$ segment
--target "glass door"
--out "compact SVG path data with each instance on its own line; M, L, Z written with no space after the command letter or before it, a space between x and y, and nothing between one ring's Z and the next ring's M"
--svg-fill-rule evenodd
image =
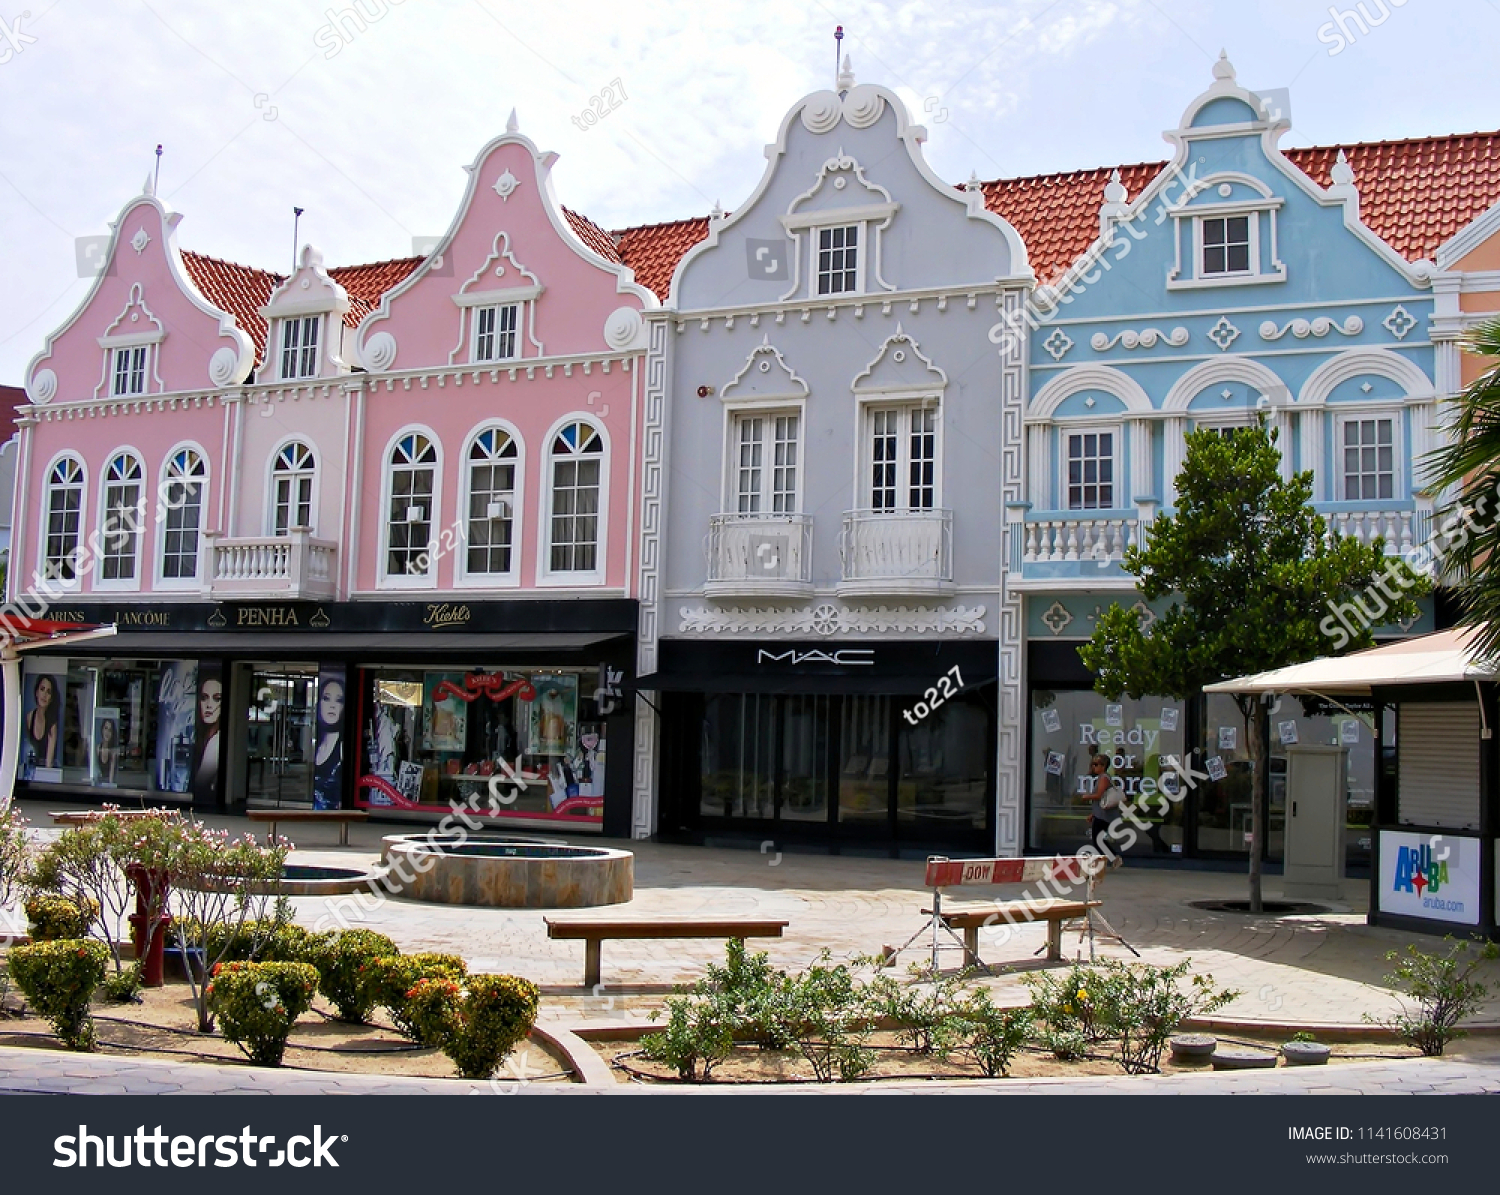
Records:
M245 788L248 804L253 807L313 807L314 709L318 676L316 667L291 665L256 665L253 672L248 716Z

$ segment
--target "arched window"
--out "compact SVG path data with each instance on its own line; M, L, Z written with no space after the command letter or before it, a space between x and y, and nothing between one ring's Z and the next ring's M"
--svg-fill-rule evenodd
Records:
M142 523L144 519L144 472L139 458L130 452L119 452L109 463L105 471L103 493L101 581L125 583L137 581L139 572L138 562Z
M75 457L67 456L58 460L49 472L46 483L46 515L41 574L43 578L69 583L76 582L81 525L81 511L84 487L84 475L81 463Z
M592 572L597 569L603 443L599 432L588 424L580 421L567 424L556 434L551 446L550 572Z
M202 456L194 449L182 448L172 454L163 470L162 489L163 514L161 576L164 581L196 579L201 524L207 469Z
M400 438L392 450L389 463L386 575L392 577L429 575L435 562L428 550L430 544L435 493L437 452L432 442L422 433L408 433Z
M489 428L475 437L468 454L468 495L466 573L477 576L509 575L513 570L515 543L517 474L519 454L516 442L501 428Z
M272 467L272 535L285 536L294 528L313 528L313 507L316 464L314 453L307 445L299 441L293 441L282 448L277 455Z

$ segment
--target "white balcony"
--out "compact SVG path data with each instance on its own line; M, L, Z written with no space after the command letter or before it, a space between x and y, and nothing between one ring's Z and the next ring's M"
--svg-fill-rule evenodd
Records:
M906 596L941 595L952 590L952 510L852 511L844 513L840 549L843 576L837 590L841 596Z
M226 538L210 533L204 537L202 569L205 596L215 601L228 599L331 600L336 596L336 542L313 538L307 529L295 529L283 537Z
M1412 510L1325 511L1324 516L1330 530L1357 539L1363 546L1370 546L1376 538L1384 538L1386 555L1404 554L1421 545L1431 533L1431 516L1429 512Z
M1082 562L1091 562L1101 567L1122 560L1124 548L1138 544L1139 520L1133 517L1052 517L1024 523L1022 565Z
M710 597L741 598L803 598L812 596L811 569L812 516L798 514L751 514L725 513L712 516L707 542L708 571L705 592Z

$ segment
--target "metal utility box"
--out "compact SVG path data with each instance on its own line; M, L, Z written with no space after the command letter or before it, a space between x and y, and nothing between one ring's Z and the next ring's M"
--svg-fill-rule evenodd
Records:
M1287 898L1341 901L1344 897L1347 784L1347 748L1329 745L1300 745L1287 748L1287 778L1285 836L1284 894Z

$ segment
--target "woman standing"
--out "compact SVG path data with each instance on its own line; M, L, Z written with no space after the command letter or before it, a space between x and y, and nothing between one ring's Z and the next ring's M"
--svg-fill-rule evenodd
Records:
M33 690L33 710L26 716L25 727L27 742L35 768L55 768L57 748L58 721L56 680L50 675L43 674L36 677Z
M1116 851L1112 841L1108 841L1110 827L1122 816L1119 809L1121 795L1109 774L1110 758L1101 752L1090 759L1090 784L1088 792L1091 801L1089 827L1089 838L1100 854L1110 859L1112 867L1120 865L1122 861Z

